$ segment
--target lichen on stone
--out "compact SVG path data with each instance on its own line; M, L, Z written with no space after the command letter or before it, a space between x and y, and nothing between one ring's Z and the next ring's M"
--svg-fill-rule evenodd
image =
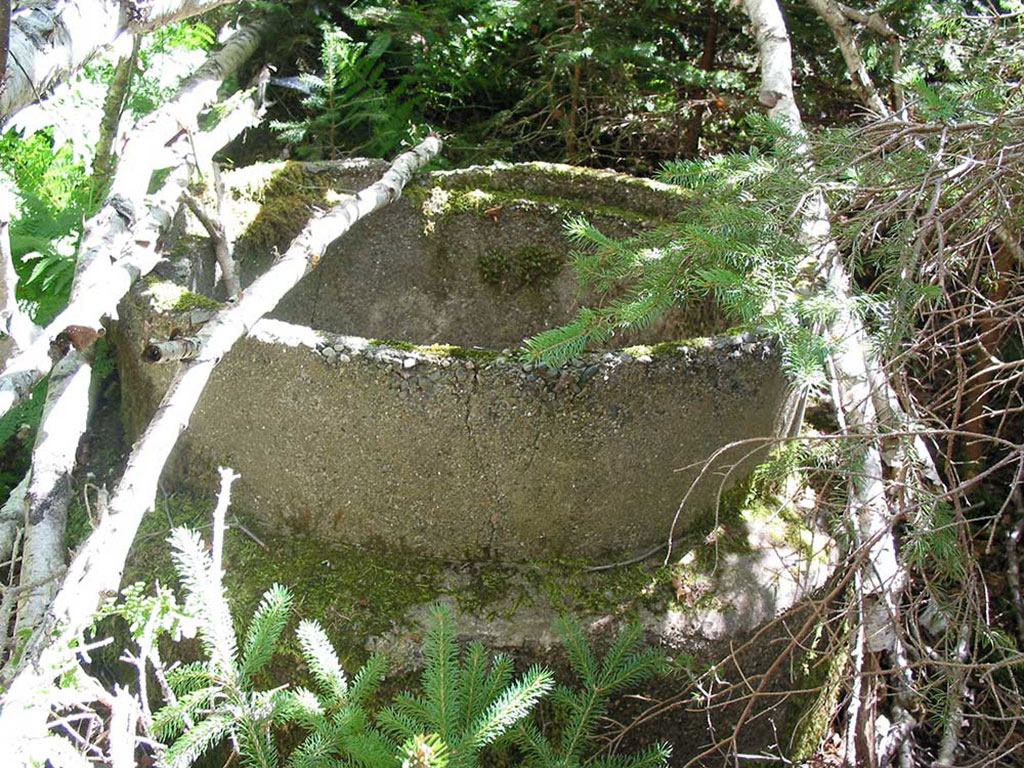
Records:
M159 313L182 312L194 309L219 309L222 305L215 300L203 295L192 292L172 282L163 280L150 280L147 284L146 294L149 298L153 309Z

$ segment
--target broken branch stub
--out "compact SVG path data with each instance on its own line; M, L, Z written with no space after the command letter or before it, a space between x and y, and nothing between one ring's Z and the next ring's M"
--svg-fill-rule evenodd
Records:
M167 341L150 343L143 349L142 358L147 363L163 363L195 359L199 354L201 347L201 341L195 337L177 337Z
M152 508L161 471L181 432L185 429L213 369L230 348L265 314L273 309L291 288L320 261L327 247L362 218L396 200L412 175L440 152L441 140L433 135L398 158L380 180L311 221L276 264L248 288L237 303L220 311L198 334L203 346L197 359L185 364L176 376L150 424L132 452L125 471L111 499L108 513L75 557L47 615L26 646L18 671L11 683L0 710L0 740L14 756L27 754L33 740L45 731L49 707L39 705L39 692L75 660L70 646L83 633L100 601L118 590L126 558L144 513Z

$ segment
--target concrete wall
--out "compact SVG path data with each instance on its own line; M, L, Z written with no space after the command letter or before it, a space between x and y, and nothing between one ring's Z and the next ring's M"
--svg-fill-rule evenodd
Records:
M242 474L232 500L269 524L309 529L327 538L407 547L428 554L456 558L592 557L629 551L663 540L696 471L678 472L732 441L771 434L786 393L777 357L765 342L738 338L589 353L559 371L522 365L513 356L472 349L515 347L523 337L568 320L579 299L570 271L494 279L484 267L494 255L519 253L526 245L561 262L567 249L561 227L566 215L583 212L613 235L640 231L683 209L687 201L668 188L619 176L534 165L493 171L475 170L422 177L402 200L354 228L281 306L275 317L299 326L267 323L256 337L241 342L218 367L175 457L170 482L211 496L215 465L230 466ZM182 321L181 313L153 313L151 296L136 294L122 310L122 369L130 429L142 427L171 371L141 367L132 356L146 338ZM697 312L672 316L642 340L679 339L722 322L699 307ZM681 512L677 534L702 517L718 492L718 477L700 485ZM368 338L460 345L462 349L430 349L368 344ZM335 166L317 176L332 185L355 188L362 182ZM272 255L241 252L246 279L264 270ZM753 467L749 460L730 475L729 486Z

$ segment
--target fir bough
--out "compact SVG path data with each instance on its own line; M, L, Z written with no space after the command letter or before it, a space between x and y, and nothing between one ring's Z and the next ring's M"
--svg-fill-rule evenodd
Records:
M489 660L481 642L472 643L462 655L459 651L451 609L443 603L436 603L431 610L431 625L426 638L424 651L426 664L422 676L422 693L418 695L399 694L392 705L383 710L378 717L379 725L401 745L424 734L433 734L437 739L435 749L441 749L447 763L454 768L468 768L477 765L480 751L493 743L526 717L535 704L554 687L551 673L535 665L517 681L512 682L513 668L511 658L501 654Z
M576 248L571 258L581 286L597 295L598 305L582 308L568 324L542 333L523 342L527 357L554 367L562 364L591 345L600 345L622 331L647 328L670 308L701 301L709 296L741 327L774 335L780 339L786 371L800 383L814 386L824 382L823 362L833 342L818 331L838 307L828 291L810 291L815 275L793 224L791 205L807 191L806 183L788 170L794 161L792 140L782 127L765 120L752 121L752 127L771 149L713 158L707 161L682 161L666 164L660 178L699 192L701 203L688 209L681 220L635 237L620 240L608 237L582 217L567 219L566 235Z
M274 768L281 764L275 728L294 724L309 733L287 757L287 768L446 768L476 768L482 751L518 725L553 686L552 674L536 666L514 682L512 660L504 654L491 658L479 641L460 653L451 610L441 603L433 606L424 648L425 664L419 693L399 693L391 705L376 713L373 700L386 673L385 657L374 654L350 682L324 629L316 621L301 621L296 633L300 649L316 688L255 690L255 679L275 653L290 614L292 598L288 590L277 584L266 592L239 646L221 580L197 533L179 528L171 536L175 562L186 594L184 613L194 620L205 659L173 668L165 674L173 698L153 717L153 735L168 744L161 757L168 766L184 768L228 738L247 767Z
M284 717L286 700L282 689L253 691L253 679L270 659L289 617L292 598L287 589L276 584L266 592L247 629L240 653L221 579L198 534L180 527L171 534L173 555L186 595L185 608L197 620L199 640L207 657L205 661L179 668L166 676L176 699L153 715L154 736L164 741L174 739L163 754L163 762L175 768L185 768L226 737L236 744L244 765L265 768L278 766L278 753L270 725Z
M577 687L560 685L555 688L552 699L557 714L552 720L558 725L547 733L532 721L516 729L514 740L523 753L525 768L665 768L671 752L669 745L659 743L635 755L594 755L595 734L601 720L607 713L611 696L665 671L665 656L657 649L643 647L642 628L637 622L624 627L602 656L596 654L576 622L564 617L559 621L559 631L564 639L566 653L572 670L579 683Z

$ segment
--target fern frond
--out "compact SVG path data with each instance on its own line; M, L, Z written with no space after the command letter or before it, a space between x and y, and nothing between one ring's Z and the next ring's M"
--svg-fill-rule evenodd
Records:
M298 627L297 635L303 655L315 680L334 706L346 700L348 685L344 671L326 633L316 621L303 620Z
M263 596L260 604L250 623L243 645L241 657L240 681L242 685L251 680L261 670L274 654L280 635L287 623L291 607L292 597L288 589L275 583Z

